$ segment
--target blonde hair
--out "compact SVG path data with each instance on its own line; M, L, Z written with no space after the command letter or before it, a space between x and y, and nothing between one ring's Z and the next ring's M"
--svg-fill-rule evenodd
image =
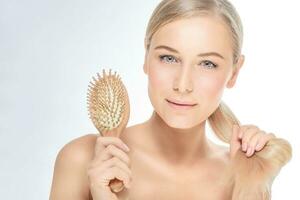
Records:
M272 138L261 151L255 153L252 157L248 158L242 151L238 151L231 160L228 166L227 171L222 183L226 184L230 189L230 195L233 200L260 199L267 200L271 199L271 187L274 179L278 174L280 170L292 157L292 149L290 144L286 140L278 138ZM232 37L233 56L234 64L237 62L241 54L241 50L243 41L243 29L240 17L233 5L228 0L162 0L153 12L147 27L145 41L145 47L148 52L152 37L155 32L164 25L178 19L204 15L211 15L221 17L230 29ZM239 121L233 113L222 100L217 108L208 118L209 125L218 138L224 142L229 144L231 138L233 124L241 125Z

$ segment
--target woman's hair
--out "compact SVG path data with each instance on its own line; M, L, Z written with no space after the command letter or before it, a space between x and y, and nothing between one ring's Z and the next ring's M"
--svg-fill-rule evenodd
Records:
M249 199L262 200L267 200L271 199L271 187L274 179L277 175L282 167L291 159L292 153L292 149L290 144L286 140L278 138L272 138L261 151L257 152L250 158L246 157L244 153L240 149L230 161L227 169L226 175L221 182L230 189L230 195L233 200L245 200ZM145 41L146 52L148 51L153 34L160 28L166 24L179 19L187 18L197 16L216 16L221 17L228 26L232 34L233 64L237 62L241 54L241 50L243 41L243 29L240 17L233 5L228 0L162 0L153 12L147 27ZM229 145L234 124L241 125L237 118L225 103L222 100L217 108L208 118L209 125L218 138Z

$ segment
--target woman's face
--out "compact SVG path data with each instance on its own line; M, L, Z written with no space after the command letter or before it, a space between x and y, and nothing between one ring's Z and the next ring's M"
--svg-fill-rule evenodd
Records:
M170 127L184 129L191 128L207 119L213 113L220 103L224 88L229 88L234 85L239 69L244 61L242 55L237 64L237 70L233 71L233 51L230 33L227 26L217 17L202 16L185 19L181 19L170 23L162 27L154 34L148 51L145 56L144 71L148 76L148 92L151 103L158 114ZM175 107L167 100L171 101L188 102L197 105L186 107Z

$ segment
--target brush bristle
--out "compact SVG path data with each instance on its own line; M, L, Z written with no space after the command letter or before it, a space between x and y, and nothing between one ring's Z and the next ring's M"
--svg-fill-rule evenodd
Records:
M94 83L90 81L87 98L88 108L89 112L89 116L93 123L100 133L104 131L110 130L116 127L120 124L123 119L124 115L123 115L125 107L126 89L122 82L120 76L116 75L116 71L112 76L110 68L108 76L103 68L103 74L102 78L97 72L97 79L93 77Z

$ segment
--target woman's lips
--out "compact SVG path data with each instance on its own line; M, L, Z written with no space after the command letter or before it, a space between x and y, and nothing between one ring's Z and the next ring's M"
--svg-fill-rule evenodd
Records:
M174 100L170 100L166 99L169 103L175 104L181 106L192 106L196 105L196 103L182 102Z
M189 109L195 106L196 105L198 104L182 104L176 103L166 99L166 100L171 107L177 109Z

